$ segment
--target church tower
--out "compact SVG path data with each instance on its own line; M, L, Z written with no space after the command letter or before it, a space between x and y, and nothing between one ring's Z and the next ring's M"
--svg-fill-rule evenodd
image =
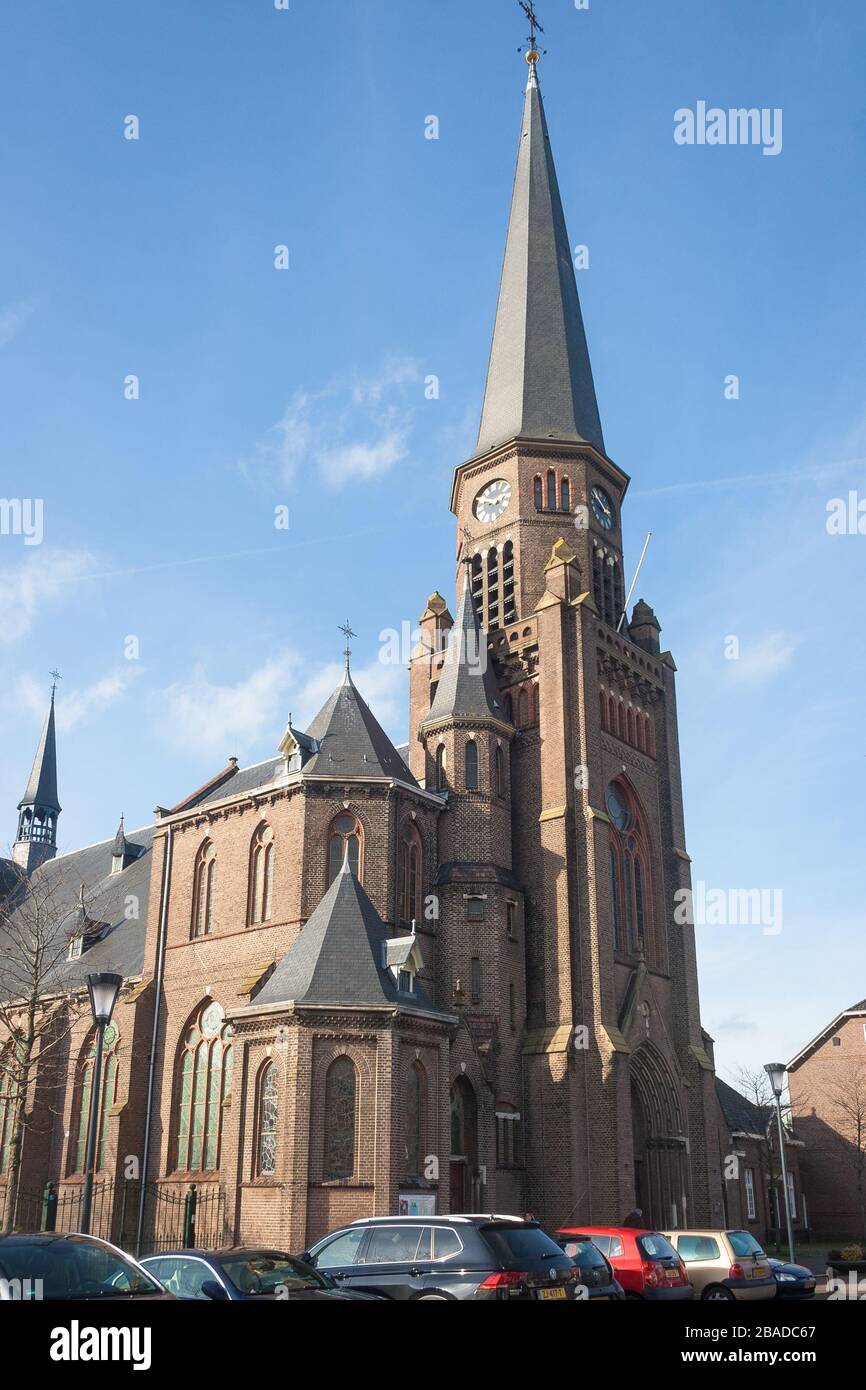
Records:
M570 1219L611 1223L639 1205L648 1224L663 1228L723 1219L711 1061L700 1025L693 926L677 921L675 893L691 884L683 823L673 659L660 649L658 620L644 601L626 616L620 515L630 479L607 454L533 44L529 67L503 268L476 452L455 471L451 502L461 536L458 617L454 627L438 593L429 602L411 669L415 769L427 786L446 790L449 802L440 822L442 915L439 951L451 974L469 933L463 906L451 898L458 869L475 895L484 876L503 890L490 901L488 950L498 961L503 941L521 942L524 1011L519 1024L520 1084L508 1073L512 1053L501 1046L503 1018L513 1017L513 982L498 978L498 1044L484 1053L483 1031L468 1002L450 996L481 1047L498 1121L518 1095L521 1140L510 1151L521 1155L523 1206L550 1224ZM456 631L472 632L481 628L489 655L485 708L473 708L467 725L458 718L448 671ZM497 745L508 755L508 825L499 805L469 807L465 739L477 740L483 761ZM513 1185L502 1185L498 1155L479 1159L489 1176L485 1207L516 1201Z
M53 688L50 704L25 793L18 805L19 817L17 834L12 853L13 861L28 874L56 855L57 849L56 833L57 821L61 808L58 800L55 719L55 692Z

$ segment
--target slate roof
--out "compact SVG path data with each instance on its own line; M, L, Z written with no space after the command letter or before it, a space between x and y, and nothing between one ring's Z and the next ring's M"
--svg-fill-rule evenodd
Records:
M476 455L484 453L514 437L587 441L604 452L604 443L570 247L541 94L533 66L527 88L505 254Z
M83 985L87 974L99 971L114 971L128 978L140 976L143 969L150 880L151 850L155 827L151 826L127 835L127 853L139 852L137 858L119 873L111 874L113 838L48 861L30 876L36 892L45 891L46 899L56 917L59 942L66 941L78 923L82 882L89 921L102 927L101 937L76 960L61 959L45 982L45 991L76 989ZM131 900L137 900L137 917L128 918L126 914ZM4 946L0 928L0 952Z
M447 1017L444 1011L437 1008L419 987L411 994L398 991L391 971L385 968L383 949L391 937L365 891L346 861L307 923L253 1001L255 1007L287 1003L360 1007L400 1006Z
M716 1087L718 1099L725 1119L733 1133L765 1135L771 1115L769 1107L757 1105L718 1077L716 1077Z
M455 624L450 631L444 662L432 704L422 723L423 728L448 719L478 721L495 718L504 723L506 719L485 637L479 627L468 581L464 578Z
M18 805L19 810L26 806L37 806L43 809L49 809L59 813L61 809L58 801L56 743L54 698L52 694L50 707L45 721L25 793Z
M334 778L377 777L395 778L417 787L416 780L362 698L347 671L343 682L333 693L309 727L308 735L317 741L318 749L303 766L303 775Z

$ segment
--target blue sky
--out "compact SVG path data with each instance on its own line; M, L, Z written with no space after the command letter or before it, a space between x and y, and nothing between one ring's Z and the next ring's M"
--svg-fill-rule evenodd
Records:
M429 592L453 586L454 524L447 507L451 472L474 448L520 119L525 21L512 0L293 0L285 13L268 0L152 0L133 6L95 0L87 6L19 6L5 17L0 92L4 216L0 225L0 494L44 499L44 544L0 535L0 800L10 841L55 665L63 672L59 703L62 849L149 821L154 804L172 804L236 755L251 762L272 754L289 711L307 721L340 675L341 621L352 619L357 683L395 738L406 738L405 673L378 661L380 631L416 620ZM703 1013L722 1074L792 1054L839 1010L866 994L862 836L864 535L827 535L827 501L866 490L866 364L864 7L855 0L730 0L711 9L688 0L545 1L543 87L572 242L591 248L579 281L608 451L634 480L624 516L629 570L649 529L655 534L638 590L656 608L677 663L688 840L696 877L712 887L782 889L783 931L770 937L756 927L698 928ZM783 109L783 152L768 158L756 147L677 146L674 111L700 102ZM290 269L274 270L274 246L289 246ZM126 116L139 116L140 139L123 139ZM725 399L725 376L740 377L740 399ZM440 399L424 399L427 375L440 377ZM139 377L140 399L124 399L127 375ZM439 117L440 139L423 138L428 115ZM274 528L278 506L289 508L289 530ZM739 661L724 657L729 636L739 639Z

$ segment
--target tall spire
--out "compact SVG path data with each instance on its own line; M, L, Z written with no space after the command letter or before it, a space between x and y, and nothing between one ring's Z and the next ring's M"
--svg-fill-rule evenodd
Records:
M13 859L28 873L56 854L56 838L57 818L61 809L58 799L55 718L55 684L52 688L50 704L25 793L18 805L19 817L17 838L13 850Z
M512 438L549 439L590 443L604 451L604 443L569 242L537 72L539 54L533 47L526 55L529 72L501 284L476 454L483 454Z

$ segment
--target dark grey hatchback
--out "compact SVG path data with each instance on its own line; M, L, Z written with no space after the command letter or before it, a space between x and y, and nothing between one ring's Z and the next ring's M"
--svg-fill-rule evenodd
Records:
M574 1300L580 1272L572 1259L534 1222L494 1215L462 1215L434 1217L378 1217L359 1221L328 1234L300 1258L331 1275L341 1288L376 1294L400 1301L444 1300Z

